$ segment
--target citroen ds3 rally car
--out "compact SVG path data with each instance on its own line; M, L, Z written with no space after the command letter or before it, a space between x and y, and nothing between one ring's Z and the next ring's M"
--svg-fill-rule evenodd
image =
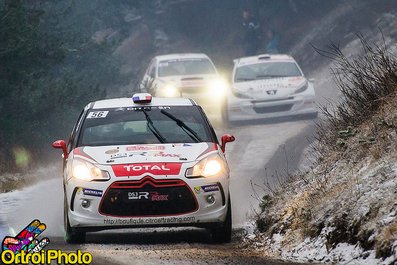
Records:
M112 99L93 102L87 105L81 113L67 143L62 140L55 141L52 147L62 149L64 162L63 178L64 190L64 214L66 241L70 243L84 242L86 231L96 231L114 228L122 228L172 226L193 226L209 228L214 240L218 242L230 242L231 230L231 207L229 189L229 170L224 153L226 143L235 140L232 135L223 135L220 144L202 109L193 100L182 98L156 98L144 92L129 98Z
M211 60L207 55L200 53L186 53L182 54L172 54L157 56L152 59L146 71L142 81L142 86L155 96L166 97L184 97L194 99L197 103L203 107L207 114L211 117L220 117L221 111L228 87L226 81L219 75L215 66Z
M289 116L302 115L313 118L317 118L317 110L315 104L315 92L312 80L306 78L296 61L291 56L285 55L265 55L267 54L242 58L234 60L234 65L231 88L227 101L227 106L223 114L226 121L248 120Z

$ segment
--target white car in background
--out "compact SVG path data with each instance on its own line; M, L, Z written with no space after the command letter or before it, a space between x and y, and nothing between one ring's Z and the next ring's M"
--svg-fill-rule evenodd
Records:
M201 105L209 116L213 115L220 116L221 110L223 106L228 86L225 80L219 74L215 66L211 60L207 55L200 53L186 53L184 54L172 54L157 56L152 59L145 73L141 83L141 88L144 92L148 92L157 97L178 97L191 98Z
M317 118L317 109L315 103L315 91L313 85L313 80L306 78L296 61L291 56L285 55L269 55L265 54L256 56L242 58L234 60L231 89L227 99L226 107L223 113L223 117L226 122L280 117L300 115L311 118Z

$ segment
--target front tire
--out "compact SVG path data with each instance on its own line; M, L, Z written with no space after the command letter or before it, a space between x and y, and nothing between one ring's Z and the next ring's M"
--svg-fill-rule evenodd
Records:
M64 238L66 243L71 244L76 244L83 243L85 242L86 234L86 233L81 231L77 231L76 229L71 227L69 222L67 205L66 196L64 199L64 222L65 236Z
M230 197L229 200L226 217L225 221L218 226L211 229L211 233L212 237L214 243L227 243L231 242L232 228L232 221L231 204Z

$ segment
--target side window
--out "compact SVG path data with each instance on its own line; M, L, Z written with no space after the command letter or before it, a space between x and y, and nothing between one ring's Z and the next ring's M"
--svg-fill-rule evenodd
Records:
M73 149L76 144L77 140L77 134L82 123L83 119L85 116L86 111L84 109L80 114L78 120L73 129L68 142L67 147L68 152L69 152Z

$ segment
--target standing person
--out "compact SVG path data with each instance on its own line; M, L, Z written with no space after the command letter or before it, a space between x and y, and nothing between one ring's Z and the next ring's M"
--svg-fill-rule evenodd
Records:
M242 24L244 29L243 44L244 52L245 50L245 55L248 56L256 55L258 50L260 46L260 34L259 36L260 29L260 25L258 21L248 10L244 10L243 13L243 24Z
M269 40L266 46L266 53L271 54L278 54L279 52L279 38L275 31L272 29L273 30L269 30L267 36Z

